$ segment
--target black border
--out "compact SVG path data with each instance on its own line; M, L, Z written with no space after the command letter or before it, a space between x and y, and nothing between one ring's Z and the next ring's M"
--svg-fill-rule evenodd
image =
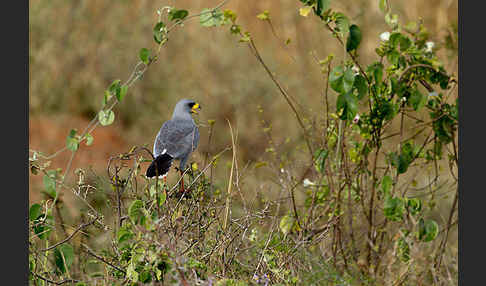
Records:
M28 185L29 115L29 24L29 1L12 1L4 3L0 22L2 38L2 87L1 91L2 95L1 115L0 120L2 128L2 159L1 163L2 173L2 201L0 214L2 218L2 256L3 272L1 284L10 285L28 285L29 270L28 265L28 220L29 194Z

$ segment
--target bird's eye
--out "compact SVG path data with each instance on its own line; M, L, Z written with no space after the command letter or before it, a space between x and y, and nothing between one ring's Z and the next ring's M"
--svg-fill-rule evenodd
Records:
M188 104L188 105L191 109L195 104L195 102L191 102L189 103Z

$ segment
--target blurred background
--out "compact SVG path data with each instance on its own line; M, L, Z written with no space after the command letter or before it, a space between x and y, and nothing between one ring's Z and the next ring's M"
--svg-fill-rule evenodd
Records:
M88 147L82 144L74 159L71 172L79 167L89 168L100 174L104 174L110 156L129 151L132 146L151 146L162 123L170 118L175 103L182 98L192 98L202 104L202 110L196 119L200 124L201 142L192 159L201 166L207 154L216 154L232 143L226 119L230 120L238 135L238 163L246 170L245 189L251 194L269 188L269 169L255 167L272 156L268 151L270 139L277 147L279 156L293 156L295 151L304 148L300 129L293 114L274 84L245 44L229 33L229 26L205 28L194 20L170 33L167 45L162 49L159 60L130 88L126 97L115 109L115 123L107 127L99 127L93 132L94 144ZM76 127L80 132L101 108L104 91L115 79L127 80L138 61L138 54L141 47L156 50L151 31L157 20L157 9L167 6L188 10L190 15L217 5L219 1L97 1L33 0L29 5L29 148L47 154L51 154L64 147L69 130ZM231 9L238 14L238 21L243 30L252 34L263 58L296 102L299 110L308 122L318 121L323 114L322 95L326 82L317 61L333 53L337 61L342 60L342 48L315 17L303 17L298 14L302 4L296 0L266 1L243 1L231 0L222 9ZM448 0L408 1L389 1L401 24L422 20L437 48L444 46L446 37L457 33L457 1ZM362 29L363 39L359 49L360 59L364 66L378 59L374 51L382 32L389 30L377 1L331 1L331 7L349 16L351 21ZM457 51L444 49L438 52L448 71L457 75ZM41 200L42 176L29 174L30 202ZM226 152L217 171L224 176L215 176L215 183L224 188L232 152ZM67 151L52 159L51 168L65 168L71 153ZM256 14L269 10L274 30L266 22L256 19ZM208 120L215 120L211 142L208 142L209 128ZM307 159L294 156L295 166ZM271 126L271 132L263 131Z

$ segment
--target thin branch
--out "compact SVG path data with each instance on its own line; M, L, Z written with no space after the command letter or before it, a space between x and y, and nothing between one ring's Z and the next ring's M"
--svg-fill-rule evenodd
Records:
M31 272L34 276L49 283L57 285L61 285L67 283L76 283L80 281L78 280L72 279L68 279L60 281L54 281L46 278L34 272Z
M86 223L82 224L76 228L74 232L63 240L49 247L44 249L40 249L39 251L48 251L64 243L65 243L71 239L82 229L87 227L95 222L98 218L98 216L95 217L95 218L90 221Z
M83 244L82 244L85 248L87 250L88 254L92 255L92 256L108 265L117 270L125 274L126 276L126 271L118 267L107 261L102 257L98 256L94 251L90 249L87 245Z

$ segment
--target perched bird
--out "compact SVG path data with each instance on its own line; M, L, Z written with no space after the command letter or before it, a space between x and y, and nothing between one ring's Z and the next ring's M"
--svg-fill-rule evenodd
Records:
M182 176L191 153L197 148L199 140L199 131L190 113L195 113L202 108L199 104L192 100L186 99L181 99L176 105L171 119L165 122L160 129L155 140L153 150L153 154L155 158L151 163L146 172L147 177L161 176L165 178L171 166L174 159L180 160L180 165L179 170ZM180 191L184 192L183 178L181 178Z

